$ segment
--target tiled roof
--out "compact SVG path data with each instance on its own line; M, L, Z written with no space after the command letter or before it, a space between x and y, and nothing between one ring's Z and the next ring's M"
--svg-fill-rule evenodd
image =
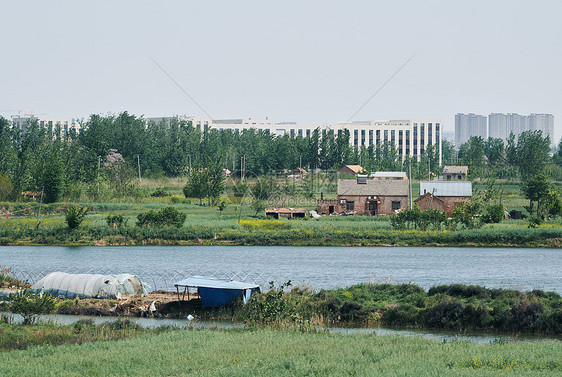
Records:
M445 173L454 174L468 174L468 166L444 166L443 171L444 175Z
M367 182L363 184L358 184L356 180L350 180L338 180L338 195L358 195L363 196L367 195L380 196L408 196L408 180L379 180L367 179Z

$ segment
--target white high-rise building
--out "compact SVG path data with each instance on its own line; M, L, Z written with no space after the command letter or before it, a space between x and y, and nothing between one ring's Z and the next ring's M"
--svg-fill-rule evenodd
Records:
M521 115L513 113L504 114L500 113L493 113L488 116L489 122L489 136L495 138L499 138L506 141L511 133L515 134L516 141L520 133L527 131L541 131L544 136L549 136L552 142L554 142L553 138L554 134L554 119L552 114L539 114Z
M471 113L467 114L459 113L455 115L455 144L457 148L461 145L469 140L473 136L481 137L486 140L488 136L487 127L487 119L485 116Z

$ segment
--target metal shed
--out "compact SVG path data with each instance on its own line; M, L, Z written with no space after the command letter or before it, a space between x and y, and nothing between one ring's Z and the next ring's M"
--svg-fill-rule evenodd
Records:
M183 288L184 298L186 293L189 299L189 288L197 289L202 302L202 307L213 307L225 305L237 298L241 298L245 304L249 300L252 294L262 292L259 284L236 281L218 279L213 277L199 276L194 276L190 278L182 280L174 284L176 288L179 301L180 297L180 288Z

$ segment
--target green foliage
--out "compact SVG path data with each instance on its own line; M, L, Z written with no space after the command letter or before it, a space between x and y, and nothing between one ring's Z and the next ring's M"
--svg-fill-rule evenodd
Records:
M185 213L181 213L174 207L168 206L158 211L152 210L142 213L137 216L137 227L159 227L172 226L178 228L182 227L185 220L187 216Z
M479 221L475 217L480 214L480 209L481 205L477 201L473 201L468 203L464 203L455 207L452 213L452 220L457 223L463 224L466 228L471 229L478 228L480 225Z
M488 205L486 208L486 213L482 216L482 220L487 223L499 223L505 217L505 213L504 206L501 204L491 204L493 205Z
M262 200L256 200L250 205L251 209L255 211L255 212L254 216L258 216L258 214L263 213L267 207L267 204Z
M543 173L549 156L550 148L550 138L547 136L543 138L542 131L525 131L519 135L517 146L517 160L522 179L527 180L530 176Z
M26 288L30 286L27 281L17 278L12 270L8 268L0 266L0 289L3 287L13 287Z
M88 211L88 207L82 207L75 205L70 205L65 215L65 220L69 229L73 230L78 228L83 221Z
M418 229L424 231L428 229L431 226L433 230L441 230L442 224L447 222L447 216L445 212L434 209L429 209L422 212L417 204L411 209L401 211L396 215L392 216L390 221L393 228L398 230L411 229Z
M29 290L24 290L10 295L11 306L10 307L12 312L22 315L24 319L24 324L29 324L33 323L38 315L51 313L55 307L55 302L54 297L48 294L44 294L40 295L31 293Z
M164 189L163 188L159 188L150 194L152 198L153 197L164 197L169 195L164 191Z
M128 218L127 218L122 215L107 215L106 220L108 227L113 228L119 228L127 226L128 220Z
M3 174L0 173L0 201L9 201L14 199L15 195L13 184L9 178Z

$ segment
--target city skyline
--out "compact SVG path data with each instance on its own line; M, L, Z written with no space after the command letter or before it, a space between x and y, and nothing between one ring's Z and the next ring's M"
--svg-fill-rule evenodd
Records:
M444 1L412 2L393 4L360 2L348 7L332 2L265 4L259 2L198 4L170 2L164 6L147 2L121 2L116 4L102 1L93 5L33 2L5 4L5 14L9 14L0 27L6 38L4 48L11 58L3 60L1 74L0 115L7 116L32 112L37 115L81 117L125 111L148 117L181 114L203 116L205 112L217 119L235 117L270 118L301 123L335 123L348 120L434 118L442 119L444 132L454 131L454 115L460 111L476 113L549 113L562 116L561 74L556 63L562 55L562 27L555 17L562 9L560 2L547 1L532 5L523 1L473 2L469 4L450 4ZM157 65L167 72L197 103L184 94ZM475 17L479 19L479 28L470 27ZM561 135L557 128L553 138L558 141ZM21 17L24 13L26 22L24 28Z

